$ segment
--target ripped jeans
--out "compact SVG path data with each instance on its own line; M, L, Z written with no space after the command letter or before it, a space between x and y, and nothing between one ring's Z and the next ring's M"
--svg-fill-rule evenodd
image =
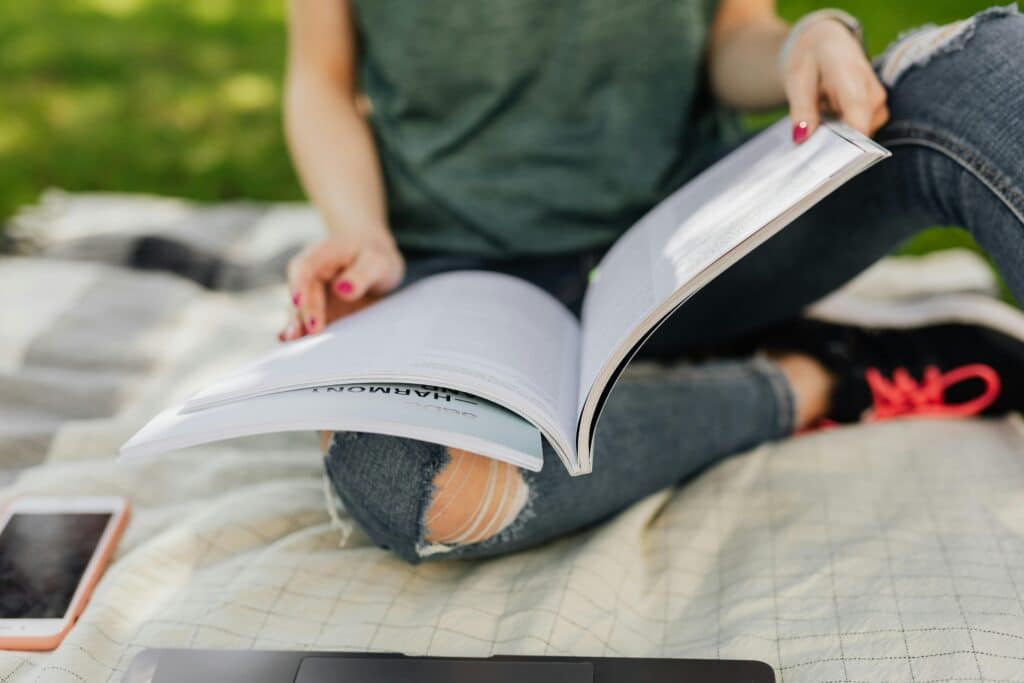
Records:
M878 71L889 92L891 120L876 136L894 156L854 179L713 282L687 303L645 346L641 355L663 359L726 346L732 341L799 315L803 308L843 284L922 229L935 224L965 226L993 259L1018 301L1024 301L1024 17L1010 9L996 9L945 29L923 29L900 40L878 61ZM788 436L794 425L794 401L782 372L768 360L739 358L676 366L648 375L627 372L608 398L596 434L597 454L593 475L571 479L547 444L543 472L512 471L516 481L506 479L504 493L514 488L519 497L509 516L485 538L445 544L426 541L426 517L451 459L444 447L394 437L352 433L335 433L326 460L326 473L349 513L374 541L410 562L442 557L482 558L527 548L605 519L646 495L681 482L719 460L763 442ZM585 253L499 263L448 255L409 254L411 278L464 267L507 271L536 283L577 311L588 273L601 254Z

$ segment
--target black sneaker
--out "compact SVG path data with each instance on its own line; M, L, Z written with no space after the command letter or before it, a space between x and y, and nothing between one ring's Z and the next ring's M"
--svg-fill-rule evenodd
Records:
M769 350L802 352L819 360L836 378L828 420L841 423L911 417L952 418L1002 414L1024 410L1024 313L1011 306L980 295L954 294L902 302L894 302L848 297L830 301L828 308L815 309L812 316L770 330L767 342Z

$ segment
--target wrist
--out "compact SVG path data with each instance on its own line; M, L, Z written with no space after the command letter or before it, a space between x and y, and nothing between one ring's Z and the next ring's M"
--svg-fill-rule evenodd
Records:
M801 38L808 30L825 22L831 22L844 28L863 46L863 32L860 22L852 15L839 9L827 8L808 13L798 20L791 28L779 50L777 63L780 71L784 71L787 62L794 48Z
M388 227L384 226L380 226L364 233L361 239L361 243L367 247L377 251L383 255L404 261L404 258L392 233Z
M370 244L383 248L397 249L397 245L390 229L386 223L366 220L355 221L347 220L343 222L331 220L327 224L328 234L333 238L365 244Z

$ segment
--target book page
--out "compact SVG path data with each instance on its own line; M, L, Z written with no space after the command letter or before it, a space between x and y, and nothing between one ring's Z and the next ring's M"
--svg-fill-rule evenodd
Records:
M649 323L651 316L679 292L700 280L702 287L711 271L720 271L779 229L837 185L889 153L868 139L838 124L823 125L807 142L798 146L792 143L787 119L767 129L666 199L622 236L596 268L583 305L581 366L578 410L583 416L586 401L618 352Z
M413 284L352 315L335 322L319 334L283 345L255 363L196 394L185 404L185 411L202 409L244 398L288 390L338 384L377 382L436 385L472 394L516 411L538 426L546 436L563 444L559 455L574 457L573 439L578 381L579 326L572 314L553 297L528 282L500 273L463 271L432 276Z
M397 384L352 384L309 388L258 396L191 412L183 412L177 407L165 411L151 421L121 448L122 458L142 457L228 438L287 431L340 430L394 435L487 454L491 457L533 471L539 471L543 464L541 435L537 428L515 413L495 404L471 395L434 386Z

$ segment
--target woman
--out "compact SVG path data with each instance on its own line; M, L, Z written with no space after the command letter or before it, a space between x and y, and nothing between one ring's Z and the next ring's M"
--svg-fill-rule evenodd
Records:
M886 330L799 321L800 311L930 224L966 226L1001 268L1014 295L1024 298L1024 18L1011 9L995 10L954 25L917 32L896 45L873 68L864 53L855 19L838 11L816 11L790 28L776 16L773 0L501 1L292 0L285 125L296 165L308 193L325 218L329 235L294 258L288 271L295 313L281 336L285 342L320 332L326 324L425 274L461 268L486 268L515 274L545 288L577 312L587 274L607 246L645 211L736 143L738 127L732 112L789 104L795 144L804 141L830 112L891 148L894 157L855 179L703 290L645 346L643 354L660 358L714 358L620 381L604 409L596 441L601 460L592 475L571 480L557 465L534 474L463 451L391 437L348 433L333 434L325 466L345 507L377 543L413 563L427 557L481 557L525 548L595 522L723 457L830 419L841 422L921 415L997 414L1022 408L1023 341L982 321L970 324L935 319L914 329Z

